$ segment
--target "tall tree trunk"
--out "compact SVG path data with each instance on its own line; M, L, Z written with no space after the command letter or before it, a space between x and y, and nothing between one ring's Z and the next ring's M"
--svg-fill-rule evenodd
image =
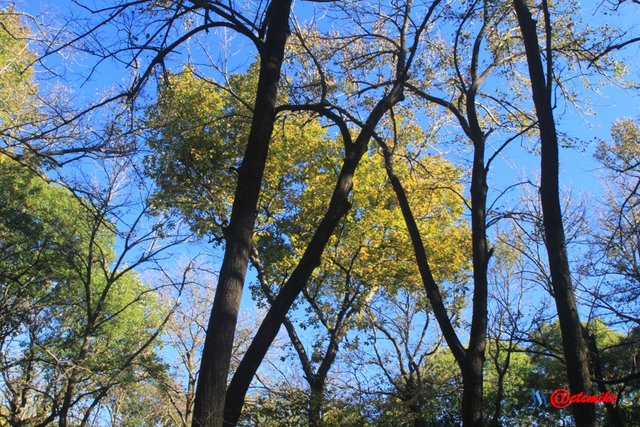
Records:
M471 187L472 248L473 266L473 279L474 285L472 315L468 349L465 359L465 366L461 366L463 382L462 417L464 426L483 426L483 369L485 358L487 322L488 314L487 310L488 298L488 281L487 277L490 254L488 247L486 233L486 203L488 189L484 159L485 147L485 136L480 128L475 111L475 91L468 95L468 113L471 129L474 135L474 156Z
M475 427L484 425L482 410L483 376L484 355L481 356L477 355L472 356L468 351L469 356L465 361L461 368L462 374L463 389L462 404L462 414L463 426L471 426Z
M462 416L464 426L483 426L482 406L483 384L483 368L485 356L487 316L487 265L489 257L486 241L485 211L487 186L484 180L484 168L482 168L481 183L475 187L472 183L472 233L474 260L474 289L472 322L469 349L464 349L452 325L436 282L432 275L420 233L403 187L393 170L388 149L385 155L385 165L393 188L402 210L404 219L411 238L419 271L433 311L438 323L460 369L463 379ZM478 158L483 158L481 153Z
M228 374L240 301L245 278L257 212L257 204L274 123L277 90L289 27L288 23L291 4L291 0L273 0L269 6L268 21L262 25L267 27L266 40L260 52L261 56L260 70L252 123L244 157L238 172L238 178L229 225L225 235L226 247L206 336L196 391L193 419L193 427L220 427L222 422Z
M542 206L545 240L548 256L553 291L559 320L568 379L571 393L590 393L591 385L586 345L583 339L569 267L559 195L559 182L558 141L554 120L551 93L551 60L551 30L547 4L543 1L543 10L545 17L547 74L546 78L541 58L535 22L524 0L514 0L514 6L524 42L534 103L539 126L541 145L541 181L540 194ZM578 427L590 427L596 425L595 404L580 403L571 405L574 419Z
M331 235L341 219L351 207L347 197L351 190L353 181L353 174L362 154L349 156L344 164L328 209L303 255L295 269L272 304L259 329L242 359L229 385L225 410L225 425L235 425L239 419L244 403L244 398L251 382L256 372L281 326L289 309L307 282L313 271L319 264L322 253Z
M319 265L322 253L335 228L350 208L348 197L353 186L353 177L356 169L367 148L376 126L386 112L394 105L404 99L400 82L391 91L391 92L377 103L369 116L355 142L345 142L347 153L327 210L298 264L272 304L234 375L227 391L227 400L224 417L226 425L235 425L240 417L246 393L254 376L283 322L288 311L304 287L315 268Z
M473 274L473 292L472 315L468 349L463 347L450 321L437 284L432 276L422 238L402 184L394 174L391 155L387 147L383 146L386 170L401 207L406 226L411 237L417 264L433 311L437 321L460 369L463 381L462 414L463 425L476 427L484 425L483 410L483 369L485 357L488 315L487 307L488 301L488 265L491 254L487 240L486 208L488 189L487 177L488 167L485 163L485 152L486 140L490 132L484 132L478 118L475 99L479 88L488 73L479 73L478 68L480 62L480 48L489 24L489 16L485 0L483 12L483 23L473 42L468 84L460 74L460 84L464 98L464 112L457 106L440 98L432 96L409 84L410 89L427 101L442 106L452 112L459 122L462 129L474 146L472 173L470 189Z

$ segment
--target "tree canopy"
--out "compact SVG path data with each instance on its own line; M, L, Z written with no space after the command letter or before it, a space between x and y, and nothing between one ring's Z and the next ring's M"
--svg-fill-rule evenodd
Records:
M37 0L0 10L0 424L15 426L74 426L381 425L446 426L555 425L634 425L638 410L638 208L640 127L633 102L638 95L638 72L632 60L640 39L632 19L638 2L510 1L387 1L377 2L271 0L244 4L214 0L89 2L75 0L45 11Z

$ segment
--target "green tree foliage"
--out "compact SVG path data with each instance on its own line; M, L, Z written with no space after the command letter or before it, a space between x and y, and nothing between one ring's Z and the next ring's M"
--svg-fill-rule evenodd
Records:
M5 418L14 422L31 420L40 422L54 417L65 403L65 397L69 393L70 416L81 419L89 408L117 384L134 383L152 371L161 369L151 348L135 355L144 340L153 335L162 322L163 312L150 289L131 271L112 276L106 273L115 259L114 234L110 224L87 209L86 200L76 198L69 190L46 182L37 174L3 155L0 159L0 231L1 267L2 358L0 369L3 379L4 404L12 410Z
M154 199L158 206L178 209L199 233L220 241L227 223L234 178L250 114L244 100L252 93L251 86L255 84L255 70L250 70L246 76L232 75L229 89L217 89L208 81L196 77L190 68L182 73L168 78L168 84L161 91L160 102L149 111L149 127L157 129L149 143L155 152L147 158L150 175L158 182L159 189ZM269 283L278 284L294 266L322 215L330 196L342 155L340 142L326 135L318 121L288 113L281 116L276 127L260 207L255 244L264 266ZM370 284L373 276L391 283L398 277L410 277L415 269L399 209L386 179L381 157L372 152L362 163L357 172L351 212L343 229L332 238L331 249L320 273L328 277L337 264L353 256L358 269L351 274ZM465 247L468 237L459 220L464 208L458 196L460 172L440 157L423 158L420 167L403 169L401 173L407 180L407 188L416 203L416 214L429 220L420 221L431 248L444 240L446 244L431 252L438 279L454 280L467 265L468 253ZM426 137L420 127L408 116L403 122L404 130L403 138L409 141L420 141ZM408 151L397 155L413 155Z
M21 23L21 14L12 6L11 6L0 11L0 129L4 129L2 134L11 134L30 124L37 115L37 102L35 102L38 92L38 88L34 81L34 71L33 66L36 56L30 49L28 41L30 30Z
M211 82L196 76L189 67L180 74L169 76L161 89L159 102L148 111L148 125L153 131L149 143L154 153L147 157L149 173L157 182L159 189L154 198L157 207L177 208L199 234L221 241L228 219L237 167L241 156L251 113L247 103L256 82L255 69L251 68L246 75L232 75L228 88L220 89ZM280 282L283 272L291 269L323 214L331 194L342 154L341 142L327 135L319 122L309 117L289 113L281 115L275 129L260 206L256 235L256 246L268 269L278 268L280 272L266 271L272 282ZM443 238L452 242L432 253L439 278L451 279L466 266L468 254L462 249L468 236L458 224L464 207L455 192L460 190L460 172L440 157L423 159L424 164L415 169L406 168L401 173L409 179L408 189L417 203L417 215L430 218L421 222L434 243ZM404 231L401 215L384 175L384 168L380 157L372 153L359 167L356 177L358 190L354 193L349 221L353 236L344 247L350 250L362 244L366 232L368 239L359 261L373 272L386 259L378 253L370 253L373 248L383 246L405 251L402 257L411 265L411 252L407 247L408 237ZM420 141L426 137L420 127L408 117L403 122L406 141ZM336 253L333 260L344 259L343 254Z
M167 76L166 83L161 89L158 103L149 109L147 123L152 133L149 144L154 151L147 159L149 175L156 180L159 190L154 200L157 207L178 209L199 234L219 241L223 239L223 231L228 223L238 167L243 153L252 114L248 101L254 92L257 81L256 70L253 66L247 75L231 75L228 88L217 89L215 84L194 74L194 69L187 67L181 74ZM318 179L329 173L328 166L334 164L320 155L312 155L314 147L324 145L324 131L320 125L306 117L292 114L280 119L276 124L259 207L258 230L266 233L273 218L294 207L295 199L304 173L316 172Z
M68 255L79 250L79 240L73 232L81 208L64 189L47 184L27 168L2 155L0 161L2 172L0 176L0 213L2 220L0 227L0 237L2 253L0 272L0 285L2 289L1 320L3 338L12 333L34 308L46 306L46 300L59 289L63 289L72 279L73 274Z

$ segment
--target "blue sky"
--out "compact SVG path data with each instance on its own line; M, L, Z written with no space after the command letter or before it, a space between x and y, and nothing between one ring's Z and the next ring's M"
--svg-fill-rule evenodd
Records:
M572 190L577 195L583 192L589 193L596 202L603 202L599 166L593 159L594 141L608 138L611 125L618 117L640 117L640 105L637 93L632 90L607 86L600 89L599 93L591 91L580 91L593 113L578 112L573 107L560 105L557 116L558 128L584 143L573 148L561 149L561 186ZM86 83L83 76L92 68L91 58L87 55L80 54L66 59L68 67L65 75L70 78L78 103L84 102L113 87L126 85L129 81L121 65L108 61L104 62ZM514 146L506 150L494 167L491 187L496 189L525 177L537 177L539 159L536 155L527 153L514 141ZM73 2L46 2L38 0L17 0L17 7L35 15L46 14L47 20L58 15L64 16L68 10L79 11ZM640 82L640 48L636 46L629 46L621 54L630 70L628 77L631 81ZM247 53L247 44L236 41L231 50L234 54L230 61L233 66L247 66L255 52ZM624 7L620 15L613 17L617 22L627 26L635 26L633 17L636 10ZM241 309L247 311L252 311L255 305L246 286ZM174 64L188 57L189 50L185 48L173 58ZM585 8L596 8L601 2L584 2ZM218 266L220 254L218 250L212 257L212 263ZM51 61L61 66L63 61L61 57L52 57ZM153 81L150 86L149 94L153 95ZM247 280L255 280L251 271Z

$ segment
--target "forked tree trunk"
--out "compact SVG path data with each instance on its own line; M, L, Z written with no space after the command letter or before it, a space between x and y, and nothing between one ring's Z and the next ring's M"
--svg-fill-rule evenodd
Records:
M535 22L524 0L514 0L514 6L524 42L534 103L539 126L541 145L541 181L540 194L542 206L545 240L548 256L553 291L559 320L568 379L571 393L590 393L591 385L587 350L583 337L569 267L559 195L559 182L558 141L554 120L551 94L551 31L547 5L543 2L547 40L547 73L546 78L542 62ZM574 419L578 427L591 427L596 425L595 404L580 403L571 405Z
M243 160L238 171L238 178L229 225L225 235L226 246L205 341L196 392L192 426L197 427L218 427L222 425L227 380L239 307L246 273L257 212L257 204L274 123L277 91L289 28L290 0L272 0L266 20L266 39L260 52L261 58L258 84L251 128Z

